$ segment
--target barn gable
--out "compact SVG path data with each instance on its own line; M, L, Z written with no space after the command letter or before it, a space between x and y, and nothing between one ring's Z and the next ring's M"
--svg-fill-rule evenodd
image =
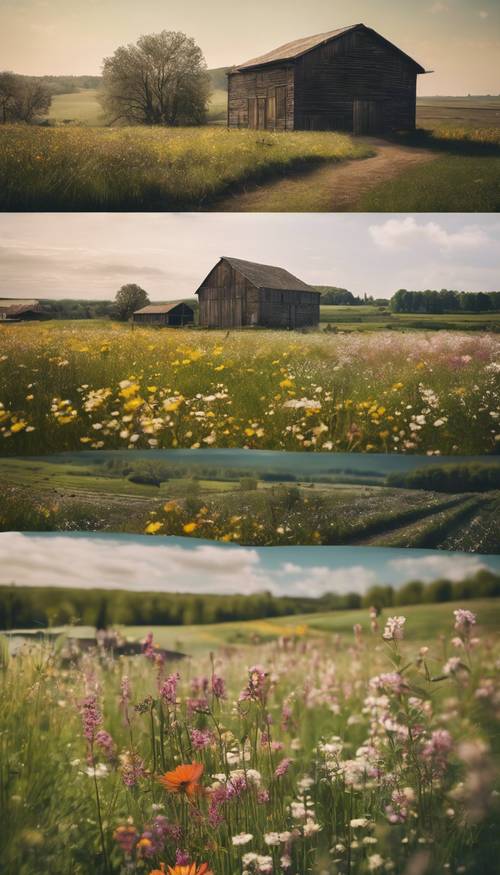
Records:
M236 66L228 75L228 126L275 130L343 130L361 134L372 134L397 129L413 129L415 125L417 75L426 72L422 66L383 36L361 23L290 42Z

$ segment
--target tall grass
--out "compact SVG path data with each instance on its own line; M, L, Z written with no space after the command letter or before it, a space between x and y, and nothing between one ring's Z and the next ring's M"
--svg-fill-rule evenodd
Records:
M200 206L206 200L225 192L234 184L262 179L267 175L284 172L298 165L328 160L332 161L365 157L372 153L368 146L354 144L349 136L335 133L276 133L242 130L230 131L217 127L174 129L137 127L131 128L51 128L20 126L0 126L0 210L165 210Z
M456 332L355 334L290 334L283 332L215 332L137 329L114 323L54 323L0 326L0 452L7 455L26 455L91 448L249 447L254 449L429 453L476 455L494 451L497 444L499 366L496 362L499 342L494 335L480 334L472 337Z
M404 640L404 616L387 621L384 634L374 614L371 633L356 625L351 639L327 636L306 641L292 636L258 648L245 647L170 665L148 635L143 657L114 659L104 648L82 655L60 642L55 648L36 645L10 658L4 647L0 719L2 824L0 850L5 871L20 873L50 872L55 875L117 875L160 872L168 864L176 875L208 870L216 875L279 875L395 873L494 873L498 852L498 753L495 730L498 713L498 643L477 638L474 614L462 610L449 615L447 635L422 641L422 647Z

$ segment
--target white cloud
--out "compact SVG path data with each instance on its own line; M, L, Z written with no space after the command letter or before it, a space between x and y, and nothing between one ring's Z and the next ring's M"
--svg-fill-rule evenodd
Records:
M318 597L327 592L334 592L340 594L344 594L352 592L362 593L377 582L377 573L367 566L359 565L341 567L321 566L313 566L305 569L291 563L285 563L281 566L280 573L287 578L287 594ZM293 579L293 575L297 575L297 579Z
M407 216L403 218L392 218L380 224L370 226L369 231L371 238L378 247L388 250L395 250L412 249L419 244L426 244L445 252L467 249L477 249L489 243L490 239L483 229L475 225L464 226L458 231L449 231L442 225L435 221L420 222L412 216Z
M452 581L460 581L488 567L479 556L465 556L461 555L459 559L452 555L432 555L424 556L411 556L399 559L391 560L388 565L405 576L406 580L417 579L425 582L441 578L445 578Z
M114 589L191 592L254 592L272 588L273 582L260 565L260 557L254 549L240 548L221 548L215 545L200 545L186 548L176 545L138 541L111 540L92 537L69 538L62 535L48 538L27 536L19 533L5 533L0 535L0 583L36 586L100 587Z

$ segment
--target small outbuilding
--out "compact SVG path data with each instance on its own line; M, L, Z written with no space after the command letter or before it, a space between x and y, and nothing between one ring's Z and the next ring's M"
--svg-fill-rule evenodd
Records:
M163 304L150 304L134 312L132 318L134 323L141 324L175 327L191 324L194 322L194 310L188 305L183 302L176 301Z
M44 319L50 318L48 314L38 300L32 299L28 300L14 299L0 299L0 322L40 321Z
M339 130L361 135L377 134L399 129L410 130L415 128L417 75L427 72L424 68L396 46L372 29L361 23L286 43L267 53L238 65L228 73L228 127L233 128L250 128L272 130Z
M282 268L229 257L221 257L197 290L199 302L199 324L205 328L228 328L259 327L289 329L312 327L319 325L320 307L320 292Z

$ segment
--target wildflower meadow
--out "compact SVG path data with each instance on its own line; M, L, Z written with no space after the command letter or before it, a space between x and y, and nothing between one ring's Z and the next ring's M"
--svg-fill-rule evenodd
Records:
M370 156L374 149L364 144L356 144L349 135L327 132L310 132L280 133L245 130L229 131L222 127L160 128L143 127L99 128L74 127L56 128L3 125L0 131L0 207L5 210L165 210L201 206L208 200L225 193L234 185L257 181L304 166Z
M50 872L54 875L211 875L397 874L494 873L498 854L498 740L500 651L473 611L450 606L441 635L417 641L411 627L416 614L381 617L372 608L350 634L276 638L273 643L233 647L172 663L148 633L140 656L115 658L108 650L66 653L64 643L25 645L12 656L4 645L0 719L2 824L0 840L3 871L20 873Z
M110 322L48 322L0 327L0 452L4 455L33 455L81 449L239 447L256 449L457 454L490 454L498 446L499 340L494 334L449 332L382 332L375 334L292 334L271 331L235 332L141 328Z

